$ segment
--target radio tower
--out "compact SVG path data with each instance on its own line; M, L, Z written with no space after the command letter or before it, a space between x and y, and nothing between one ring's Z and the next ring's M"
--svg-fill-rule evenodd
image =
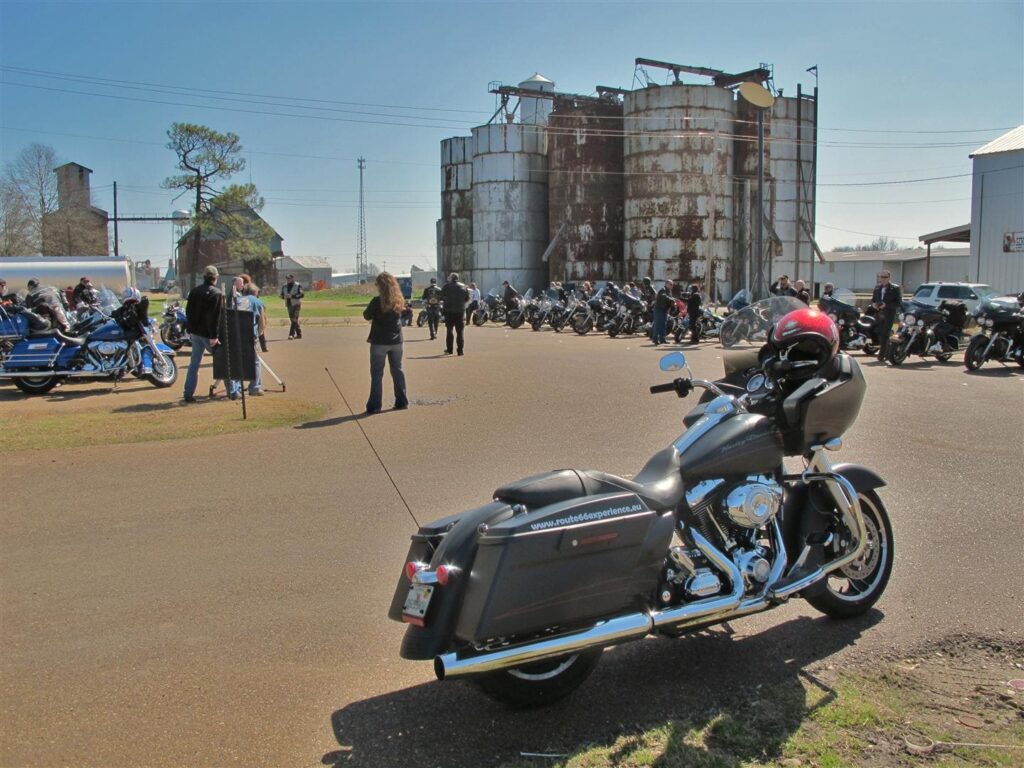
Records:
M365 159L361 157L357 160L359 171L359 197L356 271L359 282L362 282L368 270L365 213L363 187L363 172L365 168Z

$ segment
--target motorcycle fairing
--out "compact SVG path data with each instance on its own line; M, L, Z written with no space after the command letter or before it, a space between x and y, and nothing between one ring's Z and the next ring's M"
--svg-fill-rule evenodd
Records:
M653 510L636 494L622 491L572 499L508 518L482 532L455 634L464 641L481 642L500 637L528 635L554 627L581 626L595 619L646 605L655 591L675 524L675 512Z

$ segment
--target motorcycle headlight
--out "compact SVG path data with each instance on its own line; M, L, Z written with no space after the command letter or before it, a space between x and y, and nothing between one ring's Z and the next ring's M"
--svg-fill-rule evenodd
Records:
M829 313L828 316L834 323L838 320L837 315L833 313Z
M909 326L914 324L916 319L912 314L904 315L903 322L904 324Z
M985 323L987 327L992 327L994 324L994 320L991 318L986 318Z
M916 324L918 325L916 326L923 326L925 323L923 319L918 319Z

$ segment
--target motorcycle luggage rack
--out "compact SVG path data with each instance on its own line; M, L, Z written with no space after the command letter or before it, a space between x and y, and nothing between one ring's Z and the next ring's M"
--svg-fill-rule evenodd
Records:
M21 352L17 353L13 352L7 356L5 367L9 369L13 367L22 367L29 366L34 367L41 366L50 367L54 365L60 352L63 347L59 347L51 353L31 352Z

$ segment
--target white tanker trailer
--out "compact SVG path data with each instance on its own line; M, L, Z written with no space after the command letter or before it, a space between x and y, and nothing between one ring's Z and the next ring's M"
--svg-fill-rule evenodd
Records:
M130 260L119 257L68 257L10 257L0 258L0 275L7 283L6 292L21 292L26 290L28 280L35 278L43 285L49 285L61 290L78 284L82 276L88 276L96 289L106 288L118 295L128 286L136 286L134 266Z

